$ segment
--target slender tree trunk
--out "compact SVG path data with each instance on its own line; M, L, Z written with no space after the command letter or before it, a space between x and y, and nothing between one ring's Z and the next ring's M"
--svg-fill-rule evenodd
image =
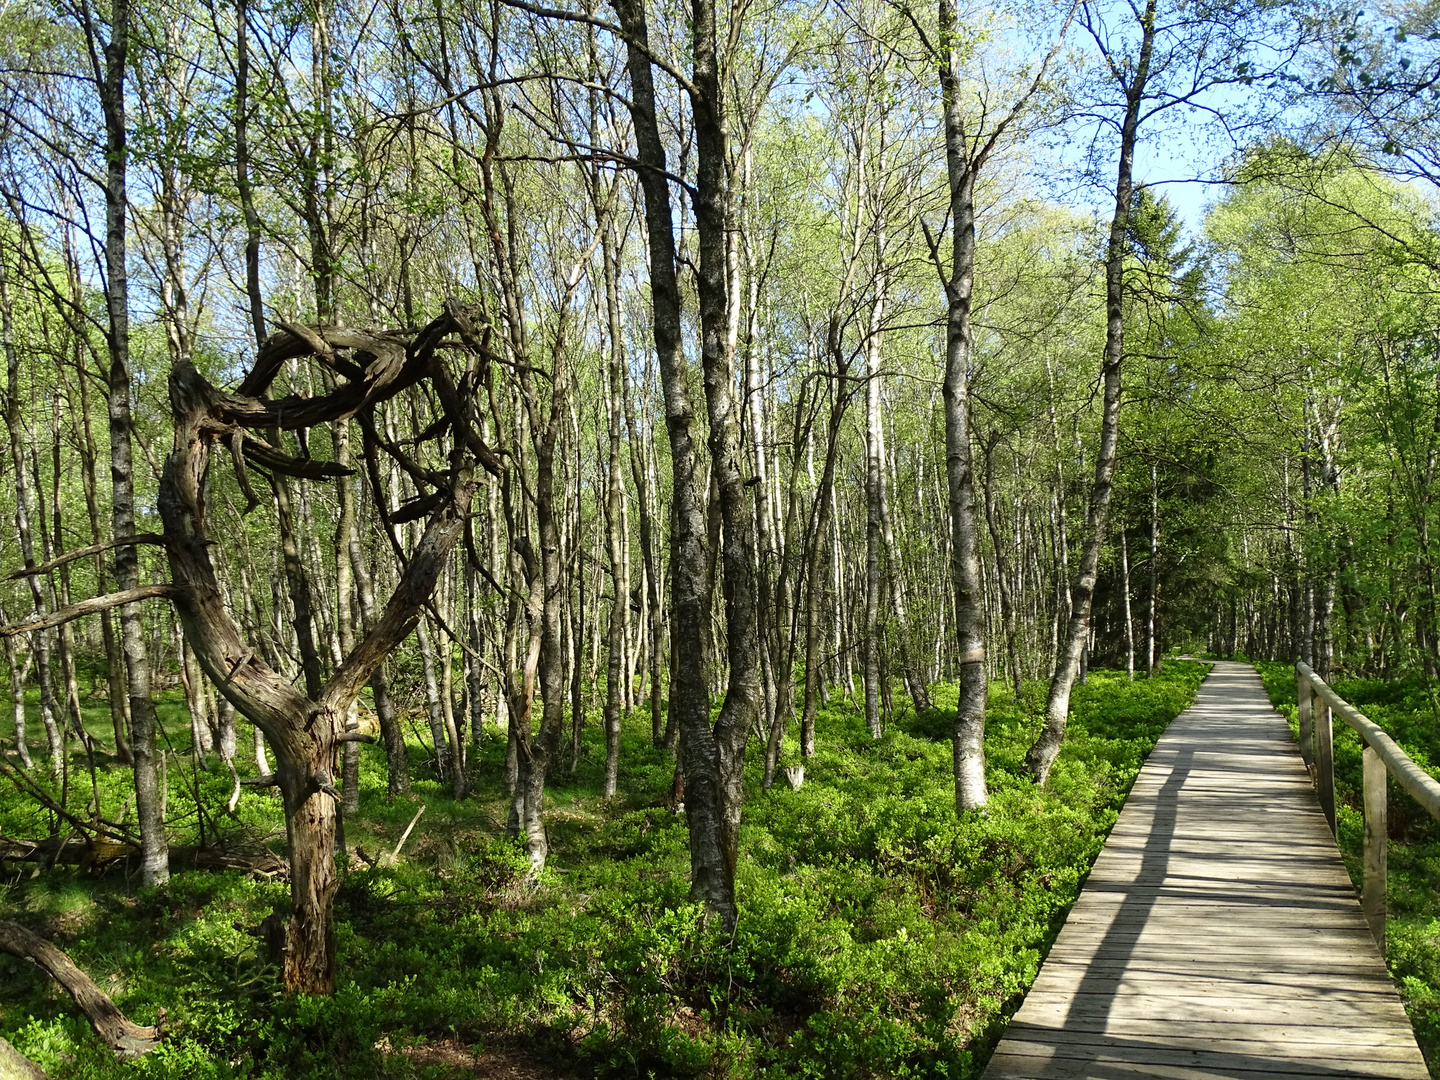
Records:
M632 475L636 487L639 535L648 601L647 618L650 708L653 746L666 746L663 694L663 589L654 519L656 499L651 471L651 451L637 421L634 399L627 369L622 368L623 394L631 455Z
M574 551L577 603L572 617L571 672L571 739L570 772L576 771L581 753L584 724L584 633L588 610L586 602L585 542L581 519L582 508L577 497L572 542ZM582 450L578 429L578 415L572 407L572 422L575 426L574 437L574 463L577 486L582 474L581 454Z
M1023 683L1019 654L1018 641L1019 631L1015 589L1004 544L998 526L994 502L993 456L995 444L994 439L987 445L986 468L983 490L984 509L996 561L996 574L1001 612L1001 622L1006 644L1006 673L1018 701L1020 697Z
M926 679L912 653L913 646L905 574L906 566L893 528L889 496L883 481L880 493L880 505L882 532L887 554L891 588L891 607L895 620L903 678L916 714L927 712L932 706Z
M376 714L387 756L387 796L391 799L408 796L410 792L409 764L403 731L390 687L386 665L382 663L371 677L371 687ZM349 531L348 551L362 626L367 635L373 630L376 621L374 580L366 560L358 529Z
M114 612L107 610L101 614L101 633L106 662L107 688L117 760L126 767L133 766L133 758L126 729L128 724L128 703L123 655L115 631ZM98 451L93 434L89 380L84 372L77 372L80 406L79 429L82 464L81 478L92 542L99 545L105 538L98 496ZM107 557L103 553L95 555L94 572L98 592L105 593L108 574Z
M1160 588L1159 563L1160 528L1158 510L1158 467L1151 465L1151 503L1149 549L1150 554L1148 600L1145 633L1145 668L1147 677L1155 673L1158 661L1156 642ZM1287 542L1291 541L1287 532Z
M177 639L180 643L181 659L180 672L188 710L191 718L192 742L196 759L200 760L213 749L205 703L203 676L193 650L178 634Z
M5 260L0 256L0 342L3 346L8 375L5 411L15 489L15 518L23 563L27 569L39 564L32 528L33 507L26 447L29 442L20 405L26 396L25 389L21 386L19 356L14 336L13 311ZM39 629L29 634L40 693L40 710L50 752L52 775L59 777L63 769L65 748L53 689L49 630ZM49 612L40 576L32 573L27 578L36 617L42 618Z
M981 567L979 560L970 406L974 330L971 310L976 247L975 202L976 173L983 160L972 151L960 94L961 64L954 7L950 0L939 0L941 36L946 43L940 61L948 181L953 232L950 275L947 281L946 365L943 391L946 434L948 497L951 531L951 572L955 603L955 635L959 652L960 688L953 734L953 769L957 813L984 806L987 802L984 742L987 683Z
M1121 566L1121 577L1127 680L1133 680L1135 653L1131 599L1130 566L1126 533L1123 527L1120 532Z
M847 358L840 341L840 318L837 314L831 316L826 351L836 364L832 376L832 397L827 426L826 454L812 518L814 524L808 533L808 564L806 570L805 661L805 692L801 725L801 754L807 760L815 753L815 723L819 699L824 684L823 665L820 654L822 600L826 593L829 575L827 541L830 536L835 477L838 462L839 436L850 398L847 376Z
M128 156L124 81L130 32L130 0L112 0L109 41L103 47L103 72L97 72L106 130L106 226L105 253L109 351L108 396L112 484L112 527L114 540L123 542L135 536L135 502L132 435L128 270L126 261L128 200L126 191ZM168 845L164 831L163 800L156 751L157 718L151 692L149 656L141 613L136 604L121 608L121 643L126 663L136 786L136 804L141 836L141 880L147 885L164 884L169 878ZM141 586L136 546L128 544L116 548L115 574L118 590L127 591Z
M248 42L249 20L247 0L236 0L236 48L235 117L234 126L236 182L246 228L245 265L246 271L246 290L251 324L257 346L263 342L266 335L263 299L260 278L261 221L255 207L250 176L248 130L249 108L249 74L250 66Z
M562 647L561 590L562 557L555 497L554 467L559 430L565 415L568 378L564 356L564 321L556 335L554 379L550 415L535 441L537 470L534 492L535 521L541 545L538 559L525 543L523 560L529 580L531 636L521 683L512 689L512 720L517 758L517 778L513 823L524 835L532 874L538 875L548 858L549 846L543 818L543 797L548 763L558 752L564 724L565 686ZM542 698L542 717L538 734L531 737L530 717L537 674ZM527 374L521 378L526 409L533 414L537 408L533 384Z
M541 566L543 601L539 631L539 674L543 714L537 739L527 741L529 759L523 771L526 784L526 831L531 843L531 862L538 872L548 851L548 840L537 850L537 837L545 835L542 815L544 783L548 764L558 753L564 724L565 691L561 637L561 558L554 488L555 447L564 413L568 377L558 352L563 345L557 347L551 417L537 448L536 518L541 547Z
M24 687L32 656L27 651L22 661L13 636L7 636L2 640L10 676L13 718L17 752L23 766L28 769L34 765L28 748L26 707ZM9 616L0 616L9 622Z
M791 462L786 488L783 524L780 534L780 547L771 633L771 647L778 669L776 690L777 708L766 749L763 783L767 790L772 785L786 731L794 713L794 671L798 640L797 611L795 601L795 574L800 563L801 545L795 537L799 507L799 480L803 456L801 451L813 420L811 404L814 378L803 380L792 427Z
M831 596L833 603L833 617L835 672L842 689L842 700L854 703L853 645L854 639L849 598L848 563L842 532L845 504L836 500L832 489L830 548L833 564L833 589Z
M214 746L223 762L231 766L237 751L235 720L235 708L229 700L220 696L214 703L216 705L215 714Z
M433 639L426 620L422 619L416 631L421 658L429 725L437 760L437 775L442 782L453 782L454 755L447 736L447 730L442 710Z
M46 560L62 555L64 548L65 525L62 492L62 479L65 473L62 457L63 396L56 393L52 404L53 437L51 443L50 542L47 546ZM66 623L57 627L57 648L65 694L65 704L69 726L84 748L93 766L94 741L84 726L77 675L71 625ZM57 570L51 583L58 609L68 607L71 602L70 578L71 566L65 562ZM36 484L40 482L37 454L36 469Z
M337 482L338 513L334 536L334 562L336 577L334 608L335 635L341 664L352 650L355 642L354 624L355 584L350 548L357 538L357 519L354 490L349 477L341 477ZM359 771L360 743L350 742L344 745L342 752L342 814L349 815L359 812ZM331 428L336 464L348 469L352 466L350 421L336 422ZM352 703L345 719L346 730L353 732L358 729L357 707Z
M1132 174L1136 137L1154 43L1157 0L1148 0L1140 19L1143 38L1137 65L1126 87L1127 106L1122 126L1115 206L1107 252L1106 269L1107 328L1103 376L1102 425L1087 523L1087 533L1072 597L1068 630L1049 693L1044 728L1026 756L1027 770L1043 785L1061 747L1067 723L1071 690L1080 670L1083 653L1088 640L1090 612L1106 528L1118 442L1122 363L1124 352L1124 281L1128 223L1133 191Z
M872 738L880 738L883 733L880 711L881 647L883 624L880 613L882 588L880 551L883 542L881 505L884 480L882 463L881 386L881 327L884 317L886 285L883 270L876 281L877 296L872 308L866 344L866 536L863 645L863 670L865 714ZM883 259L883 240L877 255L877 262Z
M613 600L611 607L608 635L607 691L604 716L606 745L606 758L602 794L606 800L616 797L622 716L626 696L622 682L627 674L625 662L626 629L629 613L629 584L627 566L622 549L622 495L623 477L620 460L622 400L621 370L625 362L619 308L618 260L609 236L602 241L606 310L610 341L606 411L608 438L605 520Z
M290 629L293 633L308 697L317 698L324 680L314 633L314 607L309 576L302 560L292 506L291 486L283 474L271 472L270 482L275 501L285 583L291 608ZM279 429L271 429L271 443L281 445Z
M631 114L636 136L648 238L654 337L664 396L673 475L672 580L671 625L673 674L669 707L677 726L690 839L693 897L728 921L735 917L731 838L725 826L719 742L710 725L708 690L704 665L708 590L705 500L699 461L697 425L688 387L688 367L683 356L673 219L669 198L665 151L659 132L644 0L618 0L615 5L627 37L627 62L632 92ZM710 13L701 8L695 20L702 66L713 60ZM707 188L713 184L719 167L707 142L705 164ZM723 207L706 205L707 230L712 229L718 211L723 228ZM715 297L707 296L708 320L713 322ZM714 259L713 237L707 236L708 259ZM714 79L705 79L705 92L714 89ZM707 265L710 288L716 268ZM707 200L719 193L707 190Z

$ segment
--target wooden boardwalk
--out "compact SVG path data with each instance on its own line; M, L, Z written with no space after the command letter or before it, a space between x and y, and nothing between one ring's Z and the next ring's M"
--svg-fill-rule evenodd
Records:
M1206 681L1193 706L1173 723L1154 749L1040 974L997 1049L984 1080L1155 1077L1182 1080L1383 1077L1404 1080L1429 1076L1408 1020L1376 948L1287 726L1271 708L1259 678L1249 665L1219 663Z

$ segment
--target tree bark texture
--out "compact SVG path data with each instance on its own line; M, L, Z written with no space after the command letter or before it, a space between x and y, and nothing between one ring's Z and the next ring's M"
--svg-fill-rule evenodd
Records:
M694 120L697 157L696 225L700 258L697 277L702 371L708 410L711 469L724 529L722 552L728 677L725 698L714 727L722 865L717 870L724 899L711 905L727 924L735 921L734 884L743 796L743 770L746 741L764 706L759 616L755 578L756 552L754 509L741 468L740 417L735 392L733 336L727 331L730 307L727 266L727 227L731 218L726 164L728 153L716 27L716 10L713 0L692 0L693 87L690 98ZM694 796L687 774L687 800Z
M717 737L711 726L705 663L709 587L705 482L700 468L697 423L689 391L689 368L683 355L675 243L664 148L659 131L644 0L618 0L615 5L627 38L627 67L631 82L631 116L635 129L648 239L654 339L661 378L672 466L671 609L672 674L670 708L679 737L679 752L691 849L691 896L724 919L735 917L733 882L722 819L722 782ZM702 11L696 25L707 65L713 57L713 14ZM713 183L717 163L706 146L707 183ZM707 206L707 230L719 212L723 228L723 208ZM716 334L714 298L709 297L709 334ZM721 267L707 266L711 279L723 270L723 247Z

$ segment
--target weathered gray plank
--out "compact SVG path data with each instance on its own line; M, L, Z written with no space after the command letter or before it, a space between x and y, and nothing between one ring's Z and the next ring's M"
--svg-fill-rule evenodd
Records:
M1408 1044L1374 1029L1336 1029L1248 1025L1251 1030L1238 1032L1232 1024L1224 1031L1216 1025L1187 1022L1177 1035L1174 1023L1162 1028L1153 1022L1131 1022L1101 1027L1092 1020L1088 1025L1067 1023L1063 1029L1041 1027L1015 1021L1007 1031L1007 1042L1055 1048L1056 1052L1068 1055L1084 1047L1102 1047L1108 1053L1157 1060L1170 1060L1175 1053L1242 1054L1254 1057L1293 1058L1297 1047L1309 1056L1333 1062L1360 1053L1369 1061L1413 1063L1413 1035ZM1163 1038L1162 1047L1153 1035Z
M1414 1041L1402 1031L1367 1026L1332 1027L1319 1023L1319 1015L1309 1018L1317 1022L1266 1023L1251 1023L1242 1019L1208 1020L1187 1017L1183 1034L1178 1039L1173 1036L1174 1021L1164 1017L1124 1019L1095 1015L1069 1016L1065 1009L1051 1009L1055 1021L1064 1023L1063 1029L1049 1026L1036 1027L1013 1021L1007 1032L1009 1037L1046 1042L1066 1041L1091 1042L1090 1036L1104 1035L1131 1038L1138 1036L1166 1036L1170 1047L1193 1047L1215 1050L1220 1043L1240 1042L1285 1045L1301 1043L1312 1048L1318 1046L1375 1048L1379 1051L1400 1048L1402 1060L1408 1060L1408 1044Z
M1407 1061L1378 1051L1322 1045L1314 1048L1298 1048L1296 1053L1267 1053L1265 1047L1219 1046L1212 1049L1173 1047L1167 1038L1097 1038L1094 1043L1079 1041L1084 1036L1079 1035L1063 1043L1008 1037L1001 1046L1006 1054L1022 1058L1029 1057L1056 1064L1069 1063L1087 1077L1095 1067L1116 1063L1130 1063L1154 1066L1180 1066L1206 1070L1210 1078L1230 1076L1233 1071L1269 1072L1283 1076L1300 1075L1378 1076L1398 1080L1428 1080L1428 1073L1416 1050L1414 1060Z
M1147 1060L1106 1059L1098 1060L1023 1055L1007 1051L996 1053L990 1067L1007 1080L1132 1080L1141 1076L1158 1080L1338 1080L1342 1078L1376 1077L1388 1080L1429 1080L1423 1066L1403 1066L1403 1071L1396 1071L1394 1063L1357 1060L1330 1064L1322 1060L1288 1062L1237 1055L1222 1055L1200 1062L1166 1062Z
M1427 1071L1288 730L1269 706L1258 678L1248 666L1219 663L1191 709L1175 721L1152 753L1067 922L989 1065L985 1080L1162 1077L1171 1080L1287 1080L1300 1077L1425 1078Z
M1199 1023L1255 1023L1254 995L1138 994L1130 996L1122 1016L1114 1016L1110 994L1088 993L1049 993L1032 990L1026 999L1030 1020L1055 1025L1067 1019L1084 1024L1096 1019L1112 1024L1146 1023L1152 1020L1168 1023L1181 1011L1188 1021ZM1375 1028L1377 1022L1389 1025L1406 1024L1404 1010L1395 1000L1369 997L1359 1000L1314 997L1298 998L1288 995L1267 1004L1263 1014L1264 1022L1335 1028L1356 1028L1390 1031L1390 1027ZM1394 1036L1401 1039L1408 1038L1402 1027Z
M1035 989L1083 993L1099 992L1098 988L1126 995L1138 992L1181 994L1188 992L1234 994L1240 990L1258 996L1307 996L1346 997L1363 994L1395 995L1394 986L1387 978L1353 977L1352 973L1321 973L1243 972L1227 975L1159 970L1152 967L1138 967L1132 971L1120 969L1090 972L1085 965L1057 965L1053 974L1044 969L1035 984Z

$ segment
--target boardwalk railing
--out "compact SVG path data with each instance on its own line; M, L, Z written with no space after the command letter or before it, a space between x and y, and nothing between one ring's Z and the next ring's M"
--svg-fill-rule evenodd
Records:
M1301 755L1317 786L1321 806L1333 834L1336 829L1332 714L1338 716L1360 735L1363 742L1363 796L1364 828L1362 909L1383 955L1386 912L1387 848L1387 772L1431 815L1440 820L1440 782L1421 769L1384 731L1342 698L1305 663L1296 661Z

